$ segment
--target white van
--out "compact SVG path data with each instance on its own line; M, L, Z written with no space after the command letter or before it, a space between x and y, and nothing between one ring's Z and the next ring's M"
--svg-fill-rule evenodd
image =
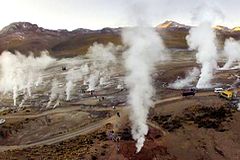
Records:
M4 119L0 119L0 125L5 123L6 120Z
M225 90L222 88L215 88L214 91L215 93L219 93Z

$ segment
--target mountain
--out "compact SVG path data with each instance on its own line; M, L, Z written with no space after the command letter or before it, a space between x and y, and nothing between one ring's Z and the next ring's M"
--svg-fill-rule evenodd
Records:
M184 31L188 31L194 26L190 26L183 24L182 24L172 21L171 21L168 20L163 23L156 26L156 28L158 31L163 30L180 31L178 30ZM231 29L227 27L219 25L213 27L215 31L220 32L240 32L240 25L239 27L235 27Z
M14 51L17 50L27 55L29 51L33 51L36 55L42 50L48 50L52 56L59 57L68 57L75 56L81 54L85 54L90 46L95 42L106 44L109 42L116 44L121 44L121 37L120 35L122 28L111 28L107 27L99 30L92 30L83 28L79 28L71 31L65 30L51 30L40 27L36 24L32 24L28 22L15 22L3 28L0 32L0 53L4 50ZM172 21L167 21L161 24L160 24L155 27L156 31L162 36L164 42L168 48L177 48L186 49L188 48L185 37L188 35L191 26L186 25L182 24ZM219 46L223 46L223 44L226 38L232 37L239 40L240 38L240 27L236 27L231 29L223 26L215 26L214 28L217 34Z
M185 38L187 34L188 34L191 27L186 25L182 24L172 21L167 21L163 23L158 25L155 27L156 29L160 34L165 44L168 48L176 48L185 49L187 48L187 44Z
M42 28L35 24L32 24L28 22L16 22L9 25L3 28L0 32L0 53L4 50L14 51L17 50L26 54L30 51L32 51L36 54L42 50L48 50L52 55L56 57L65 56L74 56L86 52L89 46L91 46L95 41L101 43L107 43L111 41L114 43L119 44L120 42L120 35L119 37L120 29L118 28L104 28L100 30L93 30L81 28L72 31L64 30L51 30Z
M6 50L15 51L13 50L18 50L22 52L32 51L36 52L41 50L48 49L55 45L59 42L62 41L67 38L71 36L70 35L67 30L48 30L37 26L36 24L32 24L27 22L20 22L16 23L13 23L3 28L0 32L0 51Z
M232 32L240 32L240 27L234 27L232 30Z
M217 31L224 32L232 32L230 31L232 30L227 27L219 25L218 25L213 28Z
M189 34L189 30L194 26L189 26L172 21L167 21L163 23L156 26L156 30L159 32L163 39L167 47L172 48L176 48L187 49L188 47L186 40L186 36ZM231 29L227 27L218 25L212 28L215 30L217 37L218 47L221 48L223 47L225 40L226 39L232 37L237 40L240 40L240 27L236 27ZM207 39L207 34L206 37Z
M165 22L156 26L156 28L158 31L161 30L166 29L164 30L174 31L178 30L187 31L192 27L190 26L189 26L182 24L172 21L165 21Z

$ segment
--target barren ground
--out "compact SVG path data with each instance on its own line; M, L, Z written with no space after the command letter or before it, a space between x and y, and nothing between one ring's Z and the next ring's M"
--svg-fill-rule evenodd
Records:
M194 97L190 97L182 98L181 91L168 88L167 85L176 80L178 76L183 77L187 71L198 65L195 62L193 56L189 53L177 55L175 52L172 60L166 63L159 64L156 71L153 75L155 89L156 87L155 107L150 110L148 122L149 130L144 147L137 155L135 152L135 143L131 137L130 123L128 119L128 107L126 101L127 90L120 90L116 89L116 85L123 77L124 73L123 69L119 68L115 70L115 74L111 77L111 84L97 90L93 97L88 93L79 93L80 86L77 86L70 102L61 101L60 106L54 109L45 107L48 100L48 93L46 88L36 89L34 98L27 100L24 106L19 109L12 107L11 95L1 95L1 107L10 107L0 113L0 118L6 119L6 123L0 125L0 159L14 159L18 160L33 159L83 159L122 160L132 159L141 160L156 159L167 160L203 160L240 159L240 126L239 122L240 118L240 114L227 100L219 98L212 90L199 90ZM227 84L232 84L235 80L233 76L231 79L231 74L239 73L237 69L229 71L220 71L216 73L214 83ZM59 79L63 74L59 69L59 64L46 70L46 76L58 71ZM121 138L119 142L112 140L110 134L108 134L112 131ZM112 109L113 104L117 109ZM20 95L17 101L21 101ZM121 117L117 116L118 111ZM103 96L104 100L100 100Z

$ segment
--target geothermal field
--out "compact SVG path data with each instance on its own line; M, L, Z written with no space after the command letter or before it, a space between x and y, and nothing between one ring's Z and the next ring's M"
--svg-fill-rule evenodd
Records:
M222 16L222 12L212 6L202 4L191 13L192 21L196 21L192 27L169 20L155 27L151 25L151 16L156 15L154 11L139 3L127 7L121 11L131 21L126 27L112 28L107 27L99 30L93 30L81 28L70 31L63 29L54 30L42 28L28 22L15 22L3 28L0 33L0 160L131 160L240 160L240 154L240 27L230 28L215 25ZM78 26L77 19L83 20L80 24L97 21L102 22L100 14L116 16L110 12L116 4L109 7L102 7L98 15L94 8L89 10L95 14L92 20L84 7L65 11L73 1L65 4L55 14L47 13L48 7L43 6L41 13L45 18L36 17L50 24L52 20L46 19L56 16L67 26L73 23ZM75 12L81 10L87 19L76 17ZM178 10L180 5L170 9L177 15L182 10ZM157 8L157 12L168 15L164 6L162 10ZM54 8L59 8L58 4L50 4ZM36 12L28 7L26 12ZM62 20L69 15L66 22ZM54 22L54 28L58 24Z
M123 45L93 43L85 55L69 58L54 58L50 56L48 51L42 51L39 56L28 55L18 52L3 51L0 57L1 72L0 103L0 159L16 159L20 160L31 159L138 159L146 160L151 159L171 160L180 159L239 159L240 153L239 133L240 129L239 123L240 117L238 110L239 102L238 93L239 72L238 55L240 50L239 42L231 38L226 40L223 50L218 50L214 43L215 33L207 22L190 30L189 34L186 38L190 49L186 50L172 49L167 49L158 33L153 28L140 27L123 29L121 34ZM221 92L234 90L234 97L230 99L226 97L221 98ZM208 41L202 39L202 32L210 33Z

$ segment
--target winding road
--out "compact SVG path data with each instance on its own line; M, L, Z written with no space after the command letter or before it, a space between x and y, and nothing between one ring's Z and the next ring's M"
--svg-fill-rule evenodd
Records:
M62 135L52 138L34 143L23 145L4 146L0 146L0 152L6 151L9 150L22 149L31 147L39 145L48 145L63 141L81 135L86 135L84 134L90 133L99 129L108 123L110 123L114 121L117 117L117 115L113 115L112 117L101 120L100 121L89 124L76 131ZM78 110L85 111L81 108L76 106L75 107L71 107L61 108L56 109L43 112L43 113L31 115L12 115L0 116L0 118L10 119L13 118L35 118L51 114L64 113ZM177 96L175 97L168 98L161 100L155 101L155 105L168 102L184 99L185 98L181 96ZM212 92L203 92L202 93L198 93L194 96L198 97L209 96L216 95ZM125 107L116 107L116 108L120 113L127 110L129 108ZM148 121L148 123L150 126L161 130L161 128L160 128L154 124ZM100 108L95 110L103 110L101 111L108 110L112 110L112 108ZM164 131L163 134L165 134Z

